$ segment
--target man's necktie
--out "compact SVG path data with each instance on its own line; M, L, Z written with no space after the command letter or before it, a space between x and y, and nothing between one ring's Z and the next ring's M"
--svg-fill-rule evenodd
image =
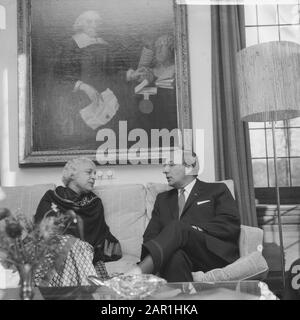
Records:
M184 195L185 190L184 188L182 189L180 189L178 200L179 214L179 219L181 215L184 207L185 205L185 193Z

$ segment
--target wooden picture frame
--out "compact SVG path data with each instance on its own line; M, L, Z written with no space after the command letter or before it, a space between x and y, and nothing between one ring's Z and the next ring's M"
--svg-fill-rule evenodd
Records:
M128 161L128 149L135 150L134 139L120 146L121 134L120 123L126 123L128 132L135 129L142 129L148 133L152 129L179 129L179 133L192 128L188 50L187 11L185 5L178 5L172 0L165 1L155 0L130 0L126 1L108 0L18 0L18 89L19 117L19 166L41 166L62 165L68 160L78 156L85 156L97 161L101 164L123 164L150 163L154 159L161 159L161 153L164 148L161 144L153 147L151 143L146 144L144 148L137 148L138 157L133 161ZM160 79L157 49L162 35L165 43L173 41L173 68L175 75ZM106 159L111 158L110 163L100 162L97 153L109 138L98 140L106 134L110 129L117 134L117 141L114 148L107 150ZM102 31L93 38L91 34L82 36L82 18L86 29L89 18L99 12ZM169 149L177 146L174 140ZM88 82L93 78L96 86ZM101 82L102 88L96 88ZM182 140L190 141L190 137Z

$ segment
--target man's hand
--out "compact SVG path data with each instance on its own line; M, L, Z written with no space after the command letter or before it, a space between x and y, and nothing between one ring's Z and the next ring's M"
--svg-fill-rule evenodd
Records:
M144 67L142 67L136 70L136 72L138 77L138 81L141 82L146 79L149 83L153 82L153 81L155 77L151 69Z
M155 78L153 73L151 69L145 67L141 67L136 70L131 69L127 71L127 81L131 81L135 80L136 81L141 82L146 79L149 83L153 82L154 78Z

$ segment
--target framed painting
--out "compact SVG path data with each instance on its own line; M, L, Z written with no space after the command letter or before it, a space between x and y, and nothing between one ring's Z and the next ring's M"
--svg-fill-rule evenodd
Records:
M184 141L190 141L190 136L183 138L182 132L191 130L191 114L186 5L178 5L172 0L42 0L18 0L18 38L19 166L62 165L68 160L77 156L86 156L102 164L131 164L148 163L161 159L163 151L182 146Z

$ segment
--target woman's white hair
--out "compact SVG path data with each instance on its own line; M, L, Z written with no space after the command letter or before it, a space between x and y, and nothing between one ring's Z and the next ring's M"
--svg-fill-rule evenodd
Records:
M75 175L78 171L79 166L84 163L88 163L91 164L96 167L93 161L88 158L83 157L79 157L68 161L65 165L62 172L62 181L66 188L73 179L74 173Z
M86 22L86 20L92 16L97 18L98 20L99 18L99 22L102 20L100 14L96 11L90 10L84 12L78 16L73 25L73 30L75 33L78 32L83 31L83 28Z

